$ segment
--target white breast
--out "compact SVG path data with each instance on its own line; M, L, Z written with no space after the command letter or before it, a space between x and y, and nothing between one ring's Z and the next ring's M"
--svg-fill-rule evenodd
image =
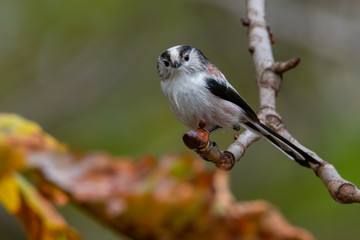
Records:
M205 86L205 82L201 79L205 76L202 74L190 75L184 74L180 74L168 80L161 80L161 88L168 100L171 108L180 121L191 129L196 128L200 120L203 119L207 122L206 128L209 129L216 126L220 126L224 128L231 128L239 122L239 119L242 112L238 106L232 103L214 96Z

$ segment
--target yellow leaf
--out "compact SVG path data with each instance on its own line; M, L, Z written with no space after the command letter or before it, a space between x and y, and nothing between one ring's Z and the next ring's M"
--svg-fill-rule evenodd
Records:
M77 240L82 238L71 228L70 228L62 217L51 204L51 203L39 194L33 186L26 181L22 176L17 174L15 178L20 190L22 197L22 204L21 211L18 212L17 215L25 226L27 233L29 239L46 240L60 239L69 240Z
M24 198L25 203L42 219L44 224L48 227L62 227L66 225L66 224L62 217L56 211L52 205L38 193L34 187L30 184L20 175L16 175L15 179L18 184L22 194Z
M11 172L16 171L24 167L23 156L23 151L19 148L12 148L9 146L3 145L0 141L0 177L3 175L11 174Z
M31 121L26 120L19 116L15 114L0 114L0 142L4 140L5 139L7 135L21 135L25 136L40 132L42 131L42 130L39 125Z
M24 159L30 154L39 151L47 151L59 153L65 152L67 149L65 145L60 143L43 131L39 125L34 122L25 119L15 114L0 114L0 176L4 174L8 174L15 171L20 171L24 166Z
M21 201L20 202L19 189L17 183L13 176L10 174L0 177L0 201L1 203L9 212L14 214L14 213L18 211Z
M60 143L55 139L51 136L44 132L40 126L36 122L30 121L15 114L6 114L2 113L0 116L0 144L10 144L7 141L9 137L14 138L18 140L27 140L26 145L30 146L33 145L39 145L43 148L51 149L61 151L66 151L66 145Z

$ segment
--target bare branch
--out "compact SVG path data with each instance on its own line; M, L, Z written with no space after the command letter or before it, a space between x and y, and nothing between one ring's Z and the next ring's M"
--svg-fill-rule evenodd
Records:
M345 180L341 177L333 166L319 157L313 152L303 146L294 138L290 134L286 129L279 115L276 111L275 100L276 95L280 88L281 82L281 73L286 71L294 67L300 62L300 58L294 58L284 63L274 63L269 36L266 25L265 18L265 4L264 0L247 0L247 16L250 20L249 33L249 44L255 48L253 59L255 65L257 76L257 80L260 91L260 108L262 111L259 117L263 122L273 128L273 129L310 155L319 163L317 164L310 163L311 167L316 174L324 183L333 198L340 203L345 203L360 202L360 192L355 185ZM256 51L256 49L261 49L261 51Z
M358 188L352 183L345 180L340 176L336 170L333 165L325 162L317 167L313 168L316 174L323 182L328 189L330 194L337 202L344 203L349 203L360 202L360 192Z
M276 96L280 90L282 82L282 73L283 73L297 66L300 62L300 58L296 57L284 62L275 62L272 53L271 44L273 43L272 34L265 20L265 0L247 0L247 16L242 19L243 25L249 28L248 34L249 44L248 48L252 56L256 72L256 77L259 89L260 110L258 114L259 119L273 130L287 139L292 143L314 158L315 161L308 163L315 173L324 183L333 199L340 203L349 203L360 202L360 190L352 183L343 179L332 165L322 159L313 152L302 145L294 138L291 135L286 128L280 116L276 111ZM230 145L227 151L222 152L216 149L216 154L210 153L213 148L200 149L195 147L195 151L208 160L207 155L219 168L218 162L224 161L224 152L235 164L244 154L246 148L259 139L259 136L248 130L236 137L236 141ZM211 142L208 132L201 145L209 147Z
M277 62L272 66L272 70L276 73L283 73L294 68L300 63L301 59L299 57L295 57L285 62Z

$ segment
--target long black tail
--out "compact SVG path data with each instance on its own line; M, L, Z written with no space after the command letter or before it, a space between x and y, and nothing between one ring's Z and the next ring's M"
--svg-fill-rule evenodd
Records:
M263 136L272 144L280 150L290 158L294 160L301 165L306 167L310 167L309 162L311 162L316 164L319 162L299 148L297 147L286 139L273 131L269 128L263 124L259 122L251 123L252 122L248 122L244 124L251 130L255 131L259 133Z

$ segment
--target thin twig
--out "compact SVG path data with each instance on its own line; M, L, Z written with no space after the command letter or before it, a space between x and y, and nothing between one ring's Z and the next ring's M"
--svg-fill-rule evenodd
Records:
M285 72L294 68L300 63L301 59L299 57L295 57L285 62L277 62L272 66L272 70L276 73L280 73L280 74Z

